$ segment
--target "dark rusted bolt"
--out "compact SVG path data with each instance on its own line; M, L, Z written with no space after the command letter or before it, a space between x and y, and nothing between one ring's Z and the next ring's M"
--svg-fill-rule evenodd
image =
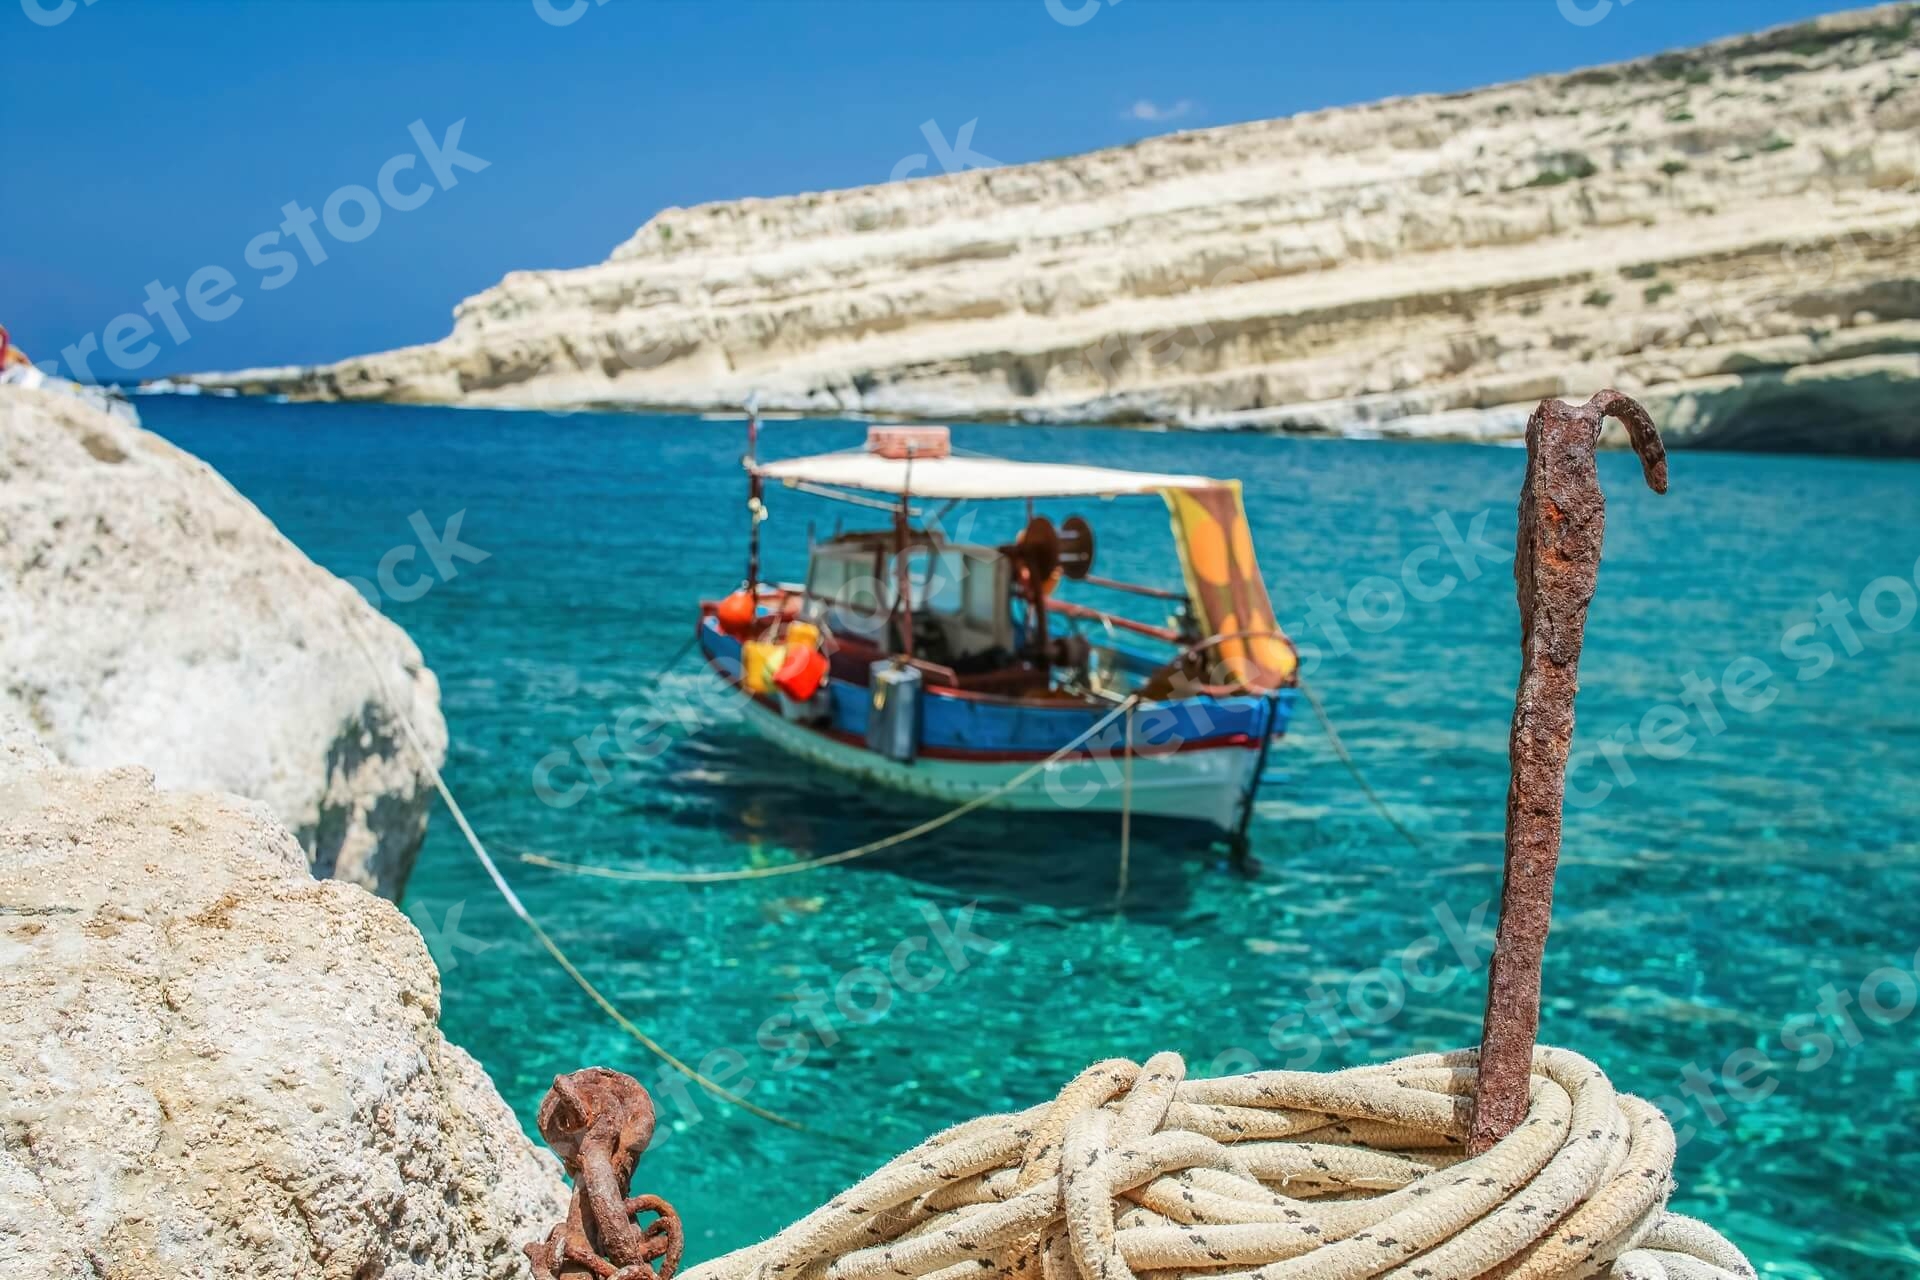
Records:
M1595 591L1603 540L1605 503L1598 481L1595 452L1606 416L1624 423L1650 489L1667 491L1666 452L1647 410L1615 390L1603 390L1579 408L1551 398L1541 402L1527 425L1528 462L1520 500L1515 576L1522 629L1523 660L1511 732L1504 884L1489 986L1468 1150L1479 1155L1511 1132L1527 1116L1532 1056L1538 1030L1542 969L1561 837L1566 768L1574 725L1574 700L1587 610Z
M670 1280L681 1261L685 1242L678 1215L666 1201L651 1195L629 1196L631 1181L655 1128L655 1111L647 1091L629 1076L602 1068L591 1068L556 1078L537 1113L537 1128L575 1183L567 1220L557 1225L545 1240L524 1247L537 1280ZM635 1223L637 1214L656 1215L644 1229Z

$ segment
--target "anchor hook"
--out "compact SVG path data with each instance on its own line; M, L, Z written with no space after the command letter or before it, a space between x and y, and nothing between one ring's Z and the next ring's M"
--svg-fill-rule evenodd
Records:
M1665 447L1646 408L1623 393L1607 388L1578 408L1551 397L1542 401L1526 424L1527 466L1521 494L1514 573L1522 628L1523 661L1512 722L1504 877L1468 1143L1470 1153L1482 1154L1527 1117L1533 1052L1538 1030L1543 959L1561 840L1566 771L1574 725L1574 705L1587 610L1595 592L1604 534L1605 502L1598 480L1596 450L1607 416L1624 423L1650 489L1665 494L1668 480Z

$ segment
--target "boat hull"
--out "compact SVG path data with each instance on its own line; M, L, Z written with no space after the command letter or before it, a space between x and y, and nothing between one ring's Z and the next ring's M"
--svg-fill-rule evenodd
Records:
M808 726L789 721L776 708L748 697L744 723L767 742L802 759L901 791L955 803L969 801L1008 785L1036 762L980 762L923 757L910 764L897 762ZM1237 827L1244 798L1257 783L1258 751L1229 746L1160 756L1136 756L1132 762L1131 809L1136 814L1190 820L1231 832ZM1118 813L1126 803L1125 759L1117 753L1097 758L1071 757L1044 766L1036 777L989 802L988 807L1009 810L1073 813Z
M1195 822L1226 832L1239 831L1267 760L1262 741L1283 732L1292 690L1268 698L1192 699L1140 704L1133 714L1136 749L1128 761L1124 723L1119 720L1058 760L1048 759L1113 711L1112 706L1041 704L925 690L927 726L917 760L900 762L869 749L864 738L868 691L835 679L830 690L834 714L826 723L803 723L787 717L776 697L755 697L738 686L738 645L703 618L701 642L713 672L741 693L745 725L768 743L801 759L898 791L956 804L993 794L986 807L1031 812L1134 814ZM999 793L1032 770L1025 782Z

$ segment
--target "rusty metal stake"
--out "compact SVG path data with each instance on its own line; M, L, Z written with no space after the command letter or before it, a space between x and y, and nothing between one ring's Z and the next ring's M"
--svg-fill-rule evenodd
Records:
M537 1125L548 1146L559 1156L575 1187L567 1219L555 1227L546 1240L524 1246L536 1280L669 1280L681 1262L685 1239L677 1213L666 1201L651 1195L629 1196L631 1179L655 1129L655 1111L648 1092L630 1076L602 1068L591 1068L556 1078L538 1112ZM656 1215L644 1229L634 1219L645 1212Z
M1566 769L1574 724L1574 704L1586 613L1594 594L1603 541L1605 501L1598 485L1595 451L1606 416L1624 423L1650 489L1667 491L1666 452L1647 410L1623 393L1605 389L1578 408L1552 398L1542 401L1527 424L1528 463L1519 506L1519 529L1514 570L1522 627L1523 660L1510 738L1511 777L1507 813L1505 871L1468 1145L1470 1153L1481 1154L1515 1129L1528 1113L1531 1066L1539 1019L1543 954L1551 919L1554 878L1559 854Z

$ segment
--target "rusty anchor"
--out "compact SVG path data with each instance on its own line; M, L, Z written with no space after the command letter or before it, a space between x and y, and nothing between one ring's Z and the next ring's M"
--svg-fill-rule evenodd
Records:
M550 1149L560 1158L575 1187L567 1217L545 1240L524 1246L536 1280L670 1280L681 1263L685 1236L677 1213L665 1200L653 1195L629 1196L632 1177L655 1129L655 1111L648 1092L632 1077L603 1068L590 1068L555 1078L538 1111L537 1126ZM642 1229L637 1216L651 1212L655 1218Z
M1519 529L1514 570L1522 627L1523 661L1512 723L1504 880L1489 985L1468 1147L1476 1155L1489 1149L1527 1117L1533 1049L1538 1030L1544 949L1550 922L1586 612L1595 592L1603 539L1605 504L1598 480L1595 452L1607 416L1624 424L1649 487L1658 494L1667 490L1666 454L1656 428L1644 406L1610 388L1577 407L1552 398L1542 401L1527 423L1528 460L1519 506Z

